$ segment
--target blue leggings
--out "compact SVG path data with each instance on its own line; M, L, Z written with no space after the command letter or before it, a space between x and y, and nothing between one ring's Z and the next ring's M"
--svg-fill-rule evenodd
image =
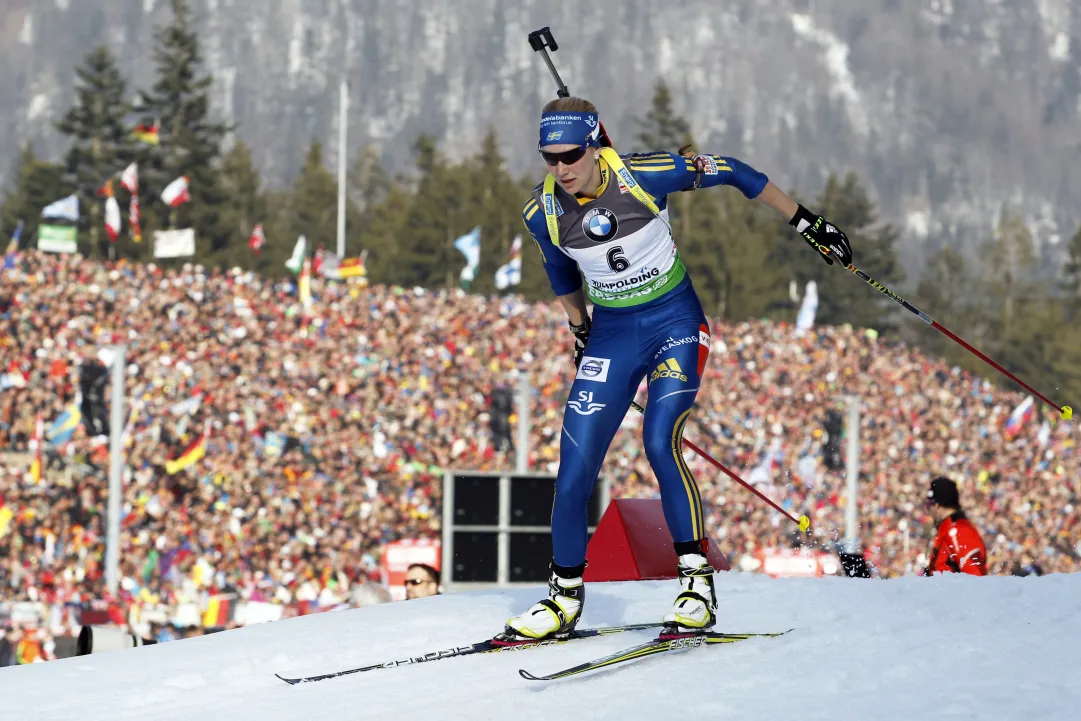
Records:
M591 333L565 409L560 446L560 459L552 517L553 559L558 566L575 567L585 562L588 533L588 503L608 448L644 376L648 379L648 393L642 439L647 457L658 480L664 514L674 542L697 541L705 537L700 493L681 453L682 434L695 400L709 349L709 327L694 289L687 280L682 287L648 305L623 310L595 306Z

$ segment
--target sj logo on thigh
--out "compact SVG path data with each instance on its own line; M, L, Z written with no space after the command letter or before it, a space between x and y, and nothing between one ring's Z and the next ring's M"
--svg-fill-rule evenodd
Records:
M577 399L568 400L567 405L576 412L581 415L587 416L603 409L606 404L593 402L594 395L592 391L579 391Z

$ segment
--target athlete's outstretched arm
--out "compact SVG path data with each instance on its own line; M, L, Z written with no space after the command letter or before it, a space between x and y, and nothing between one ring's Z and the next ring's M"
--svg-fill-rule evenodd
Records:
M831 265L836 256L844 266L852 263L852 251L847 236L835 226L791 199L768 179L766 175L735 158L715 155L699 155L688 157L665 152L631 156L627 160L627 165L641 185L653 196L659 198L674 192L723 185L735 186L747 199L757 199L782 214L804 239Z
M821 256L828 264L833 265L832 257L837 257L845 267L852 262L852 251L850 243L845 233L827 221L823 216L812 213L803 206L797 203L771 182L767 182L756 199L781 214L797 231Z
M765 186L760 193L757 199L779 213L786 219L792 219L795 215L799 207L797 203L771 182L767 182Z

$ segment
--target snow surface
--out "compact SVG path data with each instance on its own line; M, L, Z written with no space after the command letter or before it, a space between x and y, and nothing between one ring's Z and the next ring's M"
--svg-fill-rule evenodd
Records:
M543 674L641 642L648 631L582 640L564 646L497 655L481 655L373 671L312 684L288 686L273 676L323 673L475 642L497 632L506 618L536 599L542 588L465 593L287 620L151 647L0 670L0 716L6 719L261 721L312 719L702 719L708 718L782 720L1076 719L1081 705L1081 664L1079 660L1081 576L904 578L895 580L785 579L732 573L717 575L724 630L754 632L797 629L781 639L755 639L650 658L555 683L524 681L516 672L519 667ZM584 627L659 619L674 596L675 582L589 584Z

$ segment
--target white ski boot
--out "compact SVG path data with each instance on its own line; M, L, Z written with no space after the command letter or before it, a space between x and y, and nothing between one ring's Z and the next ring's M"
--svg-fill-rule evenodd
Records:
M570 579L560 577L552 573L549 583L549 597L535 604L523 613L508 620L505 631L493 640L498 644L512 644L554 638L564 638L572 632L579 621L584 603L585 587L581 577Z
M717 602L713 576L715 569L709 565L704 555L698 554L687 554L679 557L678 574L682 590L675 600L672 610L664 617L664 634L680 634L710 631L715 624Z

